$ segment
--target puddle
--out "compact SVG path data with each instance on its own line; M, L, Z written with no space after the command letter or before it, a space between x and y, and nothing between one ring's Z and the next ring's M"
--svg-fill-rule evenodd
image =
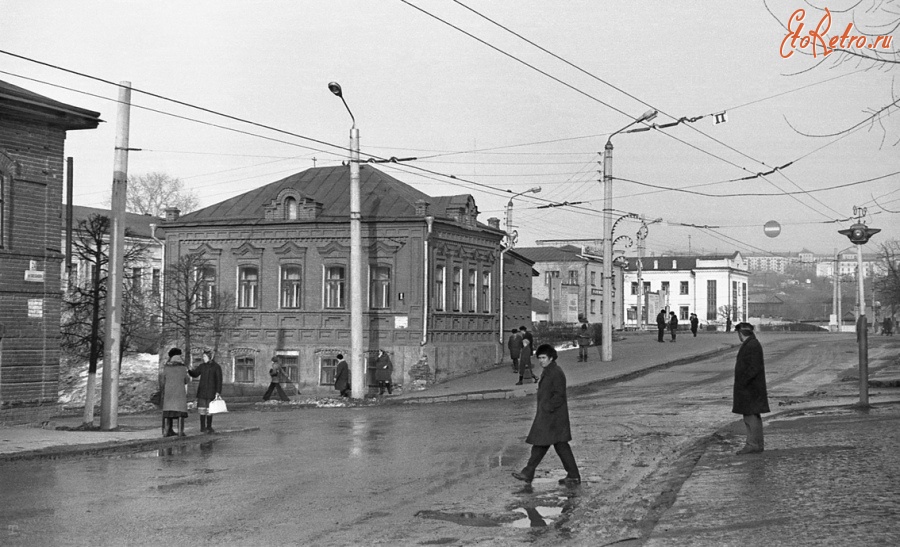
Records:
M494 527L501 526L499 522L490 516L481 514L467 512L457 513L451 513L429 510L423 510L416 513L415 516L437 520L441 520L455 523L459 525L481 527Z
M160 458L176 456L184 456L197 453L206 456L211 455L217 440L213 439L198 443L193 443L177 444L150 450L127 453L118 453L107 455L105 459L145 459Z
M521 518L505 525L510 527L519 528L545 527L555 522L563 514L563 507L521 507L514 511L525 515L525 518Z

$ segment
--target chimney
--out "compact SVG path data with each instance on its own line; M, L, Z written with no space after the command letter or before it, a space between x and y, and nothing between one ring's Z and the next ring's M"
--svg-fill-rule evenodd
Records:
M492 228L500 230L500 219L495 217L492 217L488 219L488 225Z
M180 210L175 207L167 207L165 210L165 218L166 222L173 222L178 220L180 216Z
M415 212L416 216L422 216L422 217L430 215L430 203L424 200L420 199L415 202Z

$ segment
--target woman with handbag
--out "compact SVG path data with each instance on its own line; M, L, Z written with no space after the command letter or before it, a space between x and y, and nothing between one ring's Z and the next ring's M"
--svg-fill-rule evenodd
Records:
M210 402L218 398L222 390L222 367L213 359L211 350L205 350L202 355L202 362L198 367L190 369L188 373L192 378L200 377L197 390L197 406L200 417L201 433L211 434L215 432L212 426L213 415L209 413Z
M178 436L184 436L184 421L187 416L187 404L186 385L191 381L182 357L182 350L178 348L171 348L168 353L169 358L164 367L160 380L160 386L162 394L163 426L165 437L177 435L173 430L174 419L178 418L179 428Z

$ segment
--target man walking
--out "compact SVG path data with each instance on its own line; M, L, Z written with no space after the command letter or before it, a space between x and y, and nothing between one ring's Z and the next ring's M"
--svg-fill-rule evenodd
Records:
M770 412L767 396L763 351L760 343L754 333L754 327L750 323L742 322L734 326L742 343L737 355L733 396L733 413L741 414L747 431L747 439L744 447L736 453L739 455L763 452L764 448L763 432L761 414Z
M567 403L565 374L557 364L558 353L550 344L543 344L536 350L537 358L543 369L537 392L537 405L536 414L526 442L532 445L531 454L527 464L520 472L513 472L512 477L528 483L532 482L537 467L552 445L561 460L567 476L559 480L559 484L570 486L580 484L581 480L579 471L569 442L572 438Z
M690 313L690 328L694 338L695 336L696 338L699 324L699 319L696 313Z
M521 352L523 348L523 339L516 328L511 329L508 341L508 347L512 363L512 368L514 372L519 372L519 361Z
M272 359L272 366L269 371L271 379L269 387L263 397L263 401L268 401L270 398L273 392L277 390L280 400L284 402L290 401L289 397L286 394L281 386L281 381L287 381L287 377L282 368L278 356L274 356Z
M591 343L591 336L587 322L583 322L576 334L576 341L579 348L579 355L578 362L586 362L588 359L588 348Z
M658 329L658 342L664 342L664 333L667 326L667 322L666 317L665 310L660 310L656 318L657 325Z

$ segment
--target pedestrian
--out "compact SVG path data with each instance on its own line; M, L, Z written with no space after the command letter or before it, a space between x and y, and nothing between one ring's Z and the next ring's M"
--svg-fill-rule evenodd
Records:
M523 338L528 340L529 344L529 355L533 355L535 347L534 342L533 334L524 326L520 326L519 330L520 334Z
M518 329L511 329L507 344L512 362L512 366L513 372L519 372L519 360L523 346L523 339Z
M392 382L393 364L389 356L383 349L379 349L375 364L375 379L379 388L379 395L383 395L385 388L390 396L392 393Z
M531 346L531 342L526 338L522 339L523 346L519 361L519 377L518 382L514 385L523 385L523 380L533 380L536 384L539 380L533 375L531 357L532 353Z
M176 435L173 429L174 420L178 420L179 427L178 436L185 436L184 427L184 421L187 416L187 406L186 385L191 381L182 356L182 350L178 348L171 348L168 353L168 359L163 368L160 380L160 387L162 394L163 426L165 438Z
M893 330L893 322L891 316L886 316L883 321L882 328L882 335L886 335L893 336L892 328Z
M731 317L726 317L726 332L731 332L732 326L732 322L730 318Z
M271 397L272 393L277 390L279 397L282 402L287 402L290 400L281 386L282 381L287 381L288 379L280 363L280 360L278 356L273 356L271 360L272 364L271 368L269 370L270 380L270 384L263 397L263 401L268 401Z
M656 318L657 325L658 329L658 342L664 342L664 333L667 326L666 315L664 308L658 314Z
M739 455L762 452L764 448L761 414L770 412L767 395L763 351L760 343L754 333L753 324L742 322L737 324L735 328L742 343L737 355L735 370L735 378L733 394L733 413L741 414L747 431L747 439L744 447L736 453Z
M696 313L690 313L690 329L694 337L698 336L697 335L699 323L699 319Z
M676 342L676 338L678 326L678 319L674 311L670 312L669 323L670 334L671 338L670 342Z
M583 322L576 336L576 341L579 348L579 355L578 362L586 362L588 359L588 348L591 343L591 337L587 322Z
M530 457L525 467L519 472L512 472L513 477L528 483L532 482L536 469L552 445L566 470L566 477L559 480L559 484L570 486L580 484L581 478L573 453L569 444L572 438L567 404L566 385L566 376L557 363L557 352L550 344L542 344L537 350L537 358L543 370L537 392L537 405L535 417L530 431L525 442L532 445Z
M349 366L342 354L338 354L336 357L338 361L335 371L335 375L334 388L339 392L341 397L350 397L351 393L351 387Z
M202 363L198 366L188 370L188 374L194 378L199 377L197 392L197 405L201 426L201 433L211 434L216 432L212 427L213 415L209 414L209 403L221 395L222 387L222 367L214 360L211 350L205 350L202 354Z

